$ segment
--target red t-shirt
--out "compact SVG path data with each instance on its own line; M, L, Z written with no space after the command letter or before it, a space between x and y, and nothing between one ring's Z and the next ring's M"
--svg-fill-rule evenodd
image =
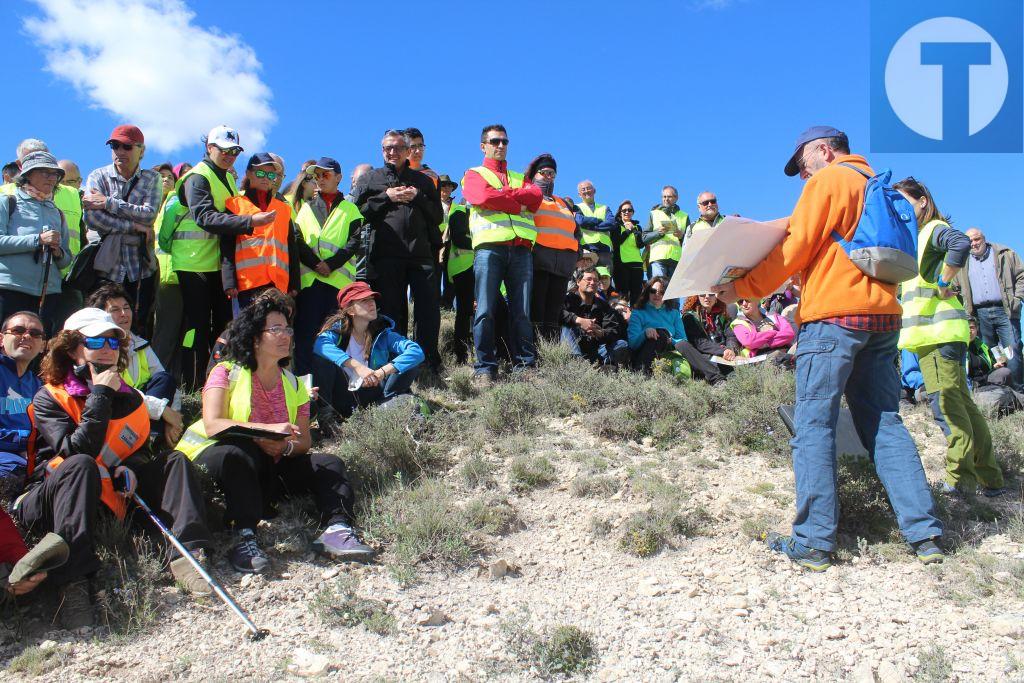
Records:
M0 509L0 563L4 563L13 565L27 553L27 549L13 521L4 510Z

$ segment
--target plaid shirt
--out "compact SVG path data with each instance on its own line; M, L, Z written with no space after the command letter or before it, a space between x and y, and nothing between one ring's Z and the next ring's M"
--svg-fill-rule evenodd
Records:
M885 333L898 332L901 328L901 314L864 314L827 318L820 321L838 325L846 329L876 333Z
M161 201L162 187L160 174L154 170L140 168L132 178L124 179L116 172L114 164L94 170L90 173L84 187L85 195L94 190L107 197L105 209L101 210L86 210L84 214L85 224L102 236L118 233L146 239L145 246L123 244L118 266L109 279L115 282L135 282L155 273L155 257L153 253L152 229ZM134 178L138 178L127 197L123 196ZM136 230L136 226L145 226L149 233L141 233Z

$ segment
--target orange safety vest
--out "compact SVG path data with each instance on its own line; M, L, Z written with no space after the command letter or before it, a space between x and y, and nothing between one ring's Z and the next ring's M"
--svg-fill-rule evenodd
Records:
M579 244L575 237L576 225L573 214L566 204L564 200L558 197L549 198L545 197L534 215L534 221L537 233L536 244L554 249L577 251Z
M277 212L274 221L270 224L260 227L254 227L252 235L240 235L236 237L235 256L236 277L239 290L246 291L271 284L284 293L288 293L289 275L289 253L288 248L290 229L291 209L287 204L276 198L272 198L266 210ZM251 215L264 211L243 195L237 195L226 200L225 205L227 210L236 215Z
M104 444L96 459L101 478L101 499L121 521L126 517L127 505L123 496L115 490L109 470L117 466L147 443L150 429L150 420L144 401L140 401L139 407L123 418L110 420L104 439ZM71 396L63 385L45 384L45 388L77 425L81 422L83 402ZM35 440L31 438L28 451L27 475L31 475L34 470L37 450ZM45 476L49 476L58 469L64 458L55 455L47 461ZM33 425L33 434L36 434L33 405L27 409Z

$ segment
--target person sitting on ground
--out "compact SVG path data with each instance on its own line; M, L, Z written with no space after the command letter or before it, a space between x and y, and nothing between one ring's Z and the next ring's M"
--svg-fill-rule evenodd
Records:
M173 407L177 390L177 381L164 368L149 342L131 332L134 312L126 292L120 284L107 283L91 294L85 305L106 311L128 338L128 364L121 376L125 383L141 392L150 417L152 433L164 436L167 445L173 447L181 436L184 427L182 414Z
M166 522L178 539L202 562L203 548L211 546L202 494L194 468L181 454L157 455L149 448L149 414L141 394L124 382L118 374L128 366L127 336L106 312L89 306L71 315L52 342L40 368L44 384L32 400L33 420L38 436L27 460L28 484L25 491L16 501L12 512L22 527L33 533L56 532L71 549L67 563L50 573L50 579L59 586L60 599L58 616L63 627L72 630L94 624L87 579L101 567L94 546L101 502L121 521L127 518L129 502L136 491ZM211 589L184 557L169 562L175 580L195 595L208 595Z
M770 313L776 313L784 316L792 322L795 316L795 310L799 303L800 295L799 274L790 278L781 292L774 293L765 300L764 309Z
M641 290L641 294L633 308L628 323L628 339L630 348L633 352L633 363L635 368L647 374L651 374L655 358L669 356L673 351L683 356L691 368L708 378L716 376L716 368L688 341L679 310L665 305L664 295L669 280L662 276L656 276L647 282ZM719 381L725 379L718 373Z
M979 336L979 325L976 317L968 317L970 340L968 347L967 370L968 377L975 388L986 385L1010 386L1011 372L1004 361L995 361L990 349Z
M349 417L356 408L384 403L402 395L408 395L425 359L424 353L419 345L396 332L394 321L378 313L377 304L380 295L363 282L353 282L338 293L338 313L326 320L314 343L313 376L319 388L320 397L342 416Z
M738 299L739 315L730 325L743 348L742 355L751 357L779 352L783 355L793 342L796 335L793 327L789 320L779 313L764 313L759 299Z
M562 340L570 346L574 355L583 357L592 363L617 366L627 364L629 357L629 348L626 338L625 322L605 300L597 295L599 284L598 268L586 268L576 275L576 289L566 295L561 316Z
M0 356L0 501L6 501L8 497L20 493L24 480L27 463L27 454L32 428L28 409L33 397L42 385L41 380L29 368L45 347L45 337L43 323L35 313L23 311L9 316L2 324L2 352Z
M241 312L231 325L225 361L213 367L203 391L201 419L190 426L176 448L205 469L225 495L225 524L234 530L235 541L227 556L233 569L245 573L260 573L267 569L270 560L260 545L255 531L259 521L274 515L274 506L282 493L312 492L322 525L327 527L311 545L315 551L340 559L367 560L374 552L359 541L352 527L354 520L354 492L347 479L343 462L335 455L312 453L309 420L310 398L306 385L286 368L292 351L291 310L278 297L262 295ZM254 438L248 435L217 436L232 428L255 429L284 434L284 438Z
M690 297L683 304L683 325L688 339L693 346L710 361L714 355L729 361L734 360L742 348L730 324L726 305L718 299L714 292ZM716 383L733 369L730 365L721 366L712 362L714 373L703 378L712 383Z

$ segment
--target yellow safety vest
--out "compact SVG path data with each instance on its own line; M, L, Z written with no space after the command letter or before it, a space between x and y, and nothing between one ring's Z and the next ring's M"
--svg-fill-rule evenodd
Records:
M642 263L643 259L641 249L637 244L636 236L631 232L619 246L619 259L623 264L634 263ZM625 231L625 227L620 225L620 230Z
M173 271L196 272L218 272L220 264L220 253L219 236L202 229L195 222L190 209L188 215L179 223L174 232L171 250L171 262ZM225 212L227 199L238 194L234 179L230 174L225 174L225 182L220 179L205 160L197 164L178 180L175 187L175 193L183 206L187 206L182 188L185 181L192 173L206 178L209 184L214 204L217 210Z
M535 242L536 231L532 213L524 208L517 215L470 205L469 224L473 248L476 249L483 245L510 241L518 238ZM469 170L475 171L493 188L500 190L503 186L497 174L482 165ZM508 169L507 173L509 186L516 189L524 185L524 175ZM463 189L465 186L465 176L462 181Z
M136 370L134 376L131 372L131 365L120 373L122 379L130 386L137 389L147 383L153 377L147 356L145 352L146 346L133 352L136 358Z
M323 260L334 256L349 240L351 223L363 217L354 203L343 199L333 209L326 219L325 224L321 226L309 202L304 203L298 213L296 220L305 243ZM340 290L355 280L356 276L354 258L351 258L340 268L333 271L325 277L318 274L304 264L300 264L300 289L306 289L318 279Z
M686 239L699 232L712 229L720 223L724 218L720 213L713 222L709 223L702 218L698 219L695 223L692 224L685 234Z
M604 244L610 251L613 245L610 233L583 229L581 242L585 245L592 244ZM595 204L594 208L592 211L585 202L581 202L576 205L586 217L597 218L603 221L607 216L607 205Z
M252 405L252 371L242 366L226 360L217 366L227 368L229 374L228 399L228 419L240 422L248 421L251 413ZM289 422L296 423L298 408L309 401L309 396L305 386L296 376L283 367L281 373ZM188 428L175 448L191 460L195 460L205 448L215 443L215 439L207 438L203 422L201 418Z
M447 263L447 274L450 280L473 267L475 253L473 249L465 249L457 247L453 244L450 250ZM450 208L447 220L442 224L447 231L449 222L453 213L467 213L467 205L453 203Z
M161 206L154 224L158 237L161 232L165 220L172 220L178 223L183 220L188 212L180 203L174 192L168 194ZM159 280L161 284L174 285L179 284L177 274L173 271L171 254L161 248L159 238L154 246L155 253L159 267Z
M959 298L941 299L938 295L938 285L926 278L936 280L943 266L943 254L930 247L933 232L938 227L949 227L943 220L935 219L925 225L918 234L919 275L901 285L900 301L903 307L902 326L898 343L899 348L916 352L919 348L945 343L958 342L969 343L968 317Z
M666 260L679 261L681 254L681 240L673 234L667 233L658 240L650 244L650 261L657 261ZM689 221L688 214L680 210L670 216L660 207L651 210L650 215L653 229L657 230L661 225L663 221L673 221L678 227L684 233Z

